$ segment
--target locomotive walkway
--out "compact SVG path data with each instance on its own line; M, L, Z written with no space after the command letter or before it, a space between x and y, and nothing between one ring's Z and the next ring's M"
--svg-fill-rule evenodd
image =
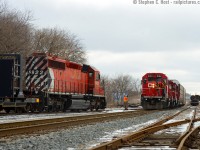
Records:
M93 123L98 122L115 119L122 118L131 117L136 116L143 115L157 111L157 110L149 112L149 111L142 110L139 110L135 111L129 111L110 113L97 114L93 115L77 116L70 117L56 118L47 119L39 120L24 121L18 122L6 123L0 124L0 137L8 137L14 135L22 134L26 134L49 130L64 128L81 125L85 124L89 124Z
M194 115L190 118L192 119L187 119L170 123L164 123L166 122L177 116L185 110L179 112L172 116L170 116L149 126L128 135L124 136L120 138L114 139L108 143L104 143L91 149L92 150L112 150L119 149L123 147L129 147L129 149L134 149L146 147L150 148L150 147L154 148L157 147L161 148L163 146L167 146L171 147L175 149L181 150L193 147L194 145L193 140L197 137L200 130L200 126L193 129L193 125L195 121L200 121L200 118L196 118L196 107L193 114ZM176 134L171 135L163 134L154 134L155 132L171 128L177 126L188 123L190 123L189 124L186 131L181 135L180 136Z

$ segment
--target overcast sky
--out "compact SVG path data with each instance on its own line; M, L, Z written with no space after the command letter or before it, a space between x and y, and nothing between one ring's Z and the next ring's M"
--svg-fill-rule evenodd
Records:
M171 0L169 4L161 4L148 5L138 4L139 0L137 2L137 4L133 4L133 0L6 0L11 8L15 8L24 12L27 10L32 12L34 20L33 23L37 28L50 27L57 27L68 30L77 35L81 40L88 54L88 63L99 69L102 73L110 76L118 74L129 74L136 78L140 79L146 72L161 72L166 74L169 78L178 80L186 89L189 94L200 94L200 22L200 4L193 4L177 5ZM160 3L160 0L156 1Z

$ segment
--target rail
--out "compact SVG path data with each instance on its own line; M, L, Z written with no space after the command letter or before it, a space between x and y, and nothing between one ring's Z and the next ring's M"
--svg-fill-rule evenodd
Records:
M171 123L166 124L162 124L165 122L173 118L178 115L185 110L179 111L179 112L160 121L140 130L133 133L114 140L106 143L100 144L100 145L93 148L90 150L114 150L120 148L120 147L129 146L133 145L133 143L141 140L153 133L161 130L166 129L170 127L176 126L190 122L190 120L184 120ZM193 121L200 121L200 118L196 119Z
M178 145L178 146L177 150L182 150L186 148L191 147L192 143L192 140L193 142L196 136L197 138L197 136L200 131L200 126L199 126L194 129L193 130L193 126L196 114L196 107L195 110L193 114L193 116L188 127L186 131L176 142Z
M192 143L196 138L200 131L200 126L199 126L195 128L186 135L182 140L177 149L177 150L181 150L188 149L190 146L191 148Z
M196 109L195 107L193 114L193 115L188 126L186 131L177 139L175 143L178 145L179 145L185 136L190 132L193 127L194 121L196 114Z
M36 120L20 122L16 122L0 124L0 137L6 137L19 134L30 133L42 130L52 129L65 128L70 126L74 126L84 124L89 124L97 122L99 122L107 120L120 118L127 117L131 117L149 113L149 111L139 110L137 111L120 112L114 113L109 113L90 115L83 116L69 117L57 118L40 120Z

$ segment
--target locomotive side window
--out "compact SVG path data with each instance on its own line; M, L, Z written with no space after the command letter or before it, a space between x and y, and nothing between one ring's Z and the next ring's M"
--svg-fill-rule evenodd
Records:
M160 82L162 79L162 77L157 77L156 80L158 82Z
M167 81L167 80L165 79L163 80L166 85Z
M100 74L98 72L96 75L96 81L100 80Z
M90 79L92 76L93 78L93 73L91 71L89 74Z
M143 79L145 80L141 80L141 84L146 84L147 79Z

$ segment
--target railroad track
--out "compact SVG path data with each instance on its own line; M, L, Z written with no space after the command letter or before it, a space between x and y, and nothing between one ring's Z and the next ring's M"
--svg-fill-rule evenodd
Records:
M0 117L3 116L13 116L28 115L34 115L41 114L39 115L46 114L56 114L71 113L89 113L94 112L92 113L97 113L105 111L106 110L100 110L96 111L73 111L59 112L60 111L56 112L46 112L48 111L40 112L33 112L19 113L12 112L8 113L4 112L0 112Z
M90 150L112 150L119 149L123 147L129 147L129 149L134 149L147 148L160 148L168 146L175 149L181 150L189 148L194 147L194 139L197 138L198 134L200 130L200 127L195 127L197 128L193 129L193 125L195 121L200 121L200 118L195 118L196 112L196 107L195 110L191 119L189 119L178 121L171 123L163 124L167 121L182 113L182 111L172 116L168 117L149 126L140 130L120 138L114 139L111 141L106 143L100 144L100 145L93 148ZM185 124L187 123L189 124L186 131L181 135L182 136L176 134L172 135L162 134L158 134L157 130L158 131L159 131L180 125ZM157 134L153 134L156 133L157 131Z
M13 135L24 134L34 133L38 131L41 131L53 129L67 128L68 127L86 124L90 124L92 123L104 121L114 119L120 118L131 117L135 116L142 115L149 113L149 111L139 110L135 111L131 111L112 113L107 113L90 115L80 116L66 117L58 118L46 119L40 120L22 121L18 122L6 123L0 124L0 137L8 137ZM156 111L151 111L151 113L155 112Z

